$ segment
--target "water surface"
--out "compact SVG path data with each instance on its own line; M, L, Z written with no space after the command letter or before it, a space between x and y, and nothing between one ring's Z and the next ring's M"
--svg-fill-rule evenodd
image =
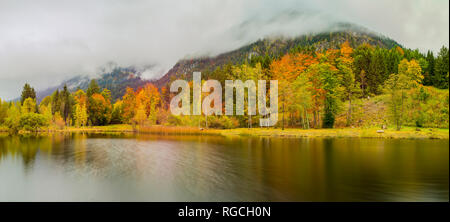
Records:
M192 136L161 136L122 134L58 134L47 136L16 136L0 135L0 201L449 201L449 140L432 140L336 138L271 138Z

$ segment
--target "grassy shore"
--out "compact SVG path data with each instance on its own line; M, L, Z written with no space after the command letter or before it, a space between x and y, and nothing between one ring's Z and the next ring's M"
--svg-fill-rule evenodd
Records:
M410 127L406 127L398 131L390 129L386 130L382 133L377 132L378 128L352 128L330 129L287 129L283 130L279 129L262 129L258 128L250 129L238 129L222 130L220 134L224 135L262 136L283 137L345 137L368 138L406 138L417 139L421 138L440 139L449 139L449 129L442 129L422 128L418 131L414 128Z
M8 130L8 128L4 126L1 126L0 124L0 132L7 132Z
M367 138L403 138L418 139L422 138L437 139L449 139L449 129L425 128L404 127L399 131L397 131L392 128L385 130L382 133L378 132L379 128L350 128L328 129L294 129L288 128L284 130L277 128L254 128L250 129L246 128L230 129L205 129L194 127L181 127L159 126L138 127L135 129L130 125L122 124L120 125L97 126L91 127L84 127L80 128L74 127L67 127L64 129L46 129L41 131L46 132L89 132L93 133L110 132L114 132L131 133L136 132L141 133L169 135L211 135L234 136L251 136L274 137L344 137ZM5 131L8 129L0 127L0 131Z

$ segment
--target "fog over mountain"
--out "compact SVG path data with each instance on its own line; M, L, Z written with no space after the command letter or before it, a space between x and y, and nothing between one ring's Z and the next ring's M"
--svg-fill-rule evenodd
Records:
M133 66L140 68L144 77L149 79L158 78L167 72L179 59L207 55L213 55L232 50L264 37L276 35L291 36L328 30L337 22L351 22L368 28L394 39L406 47L437 51L443 45L449 46L449 4L448 0L436 1L417 1L413 3L409 0L389 1L351 0L335 1L329 0L309 1L295 0L273 1L269 0L221 1L180 0L176 1L121 1L117 0L83 1L24 1L2 0L0 6L0 99L11 99L18 96L24 83L28 82L38 89L45 89L77 75L97 75L113 64L124 67Z

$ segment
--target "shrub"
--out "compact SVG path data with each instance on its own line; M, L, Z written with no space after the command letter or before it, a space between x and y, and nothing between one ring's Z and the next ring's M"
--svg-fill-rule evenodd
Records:
M334 126L335 119L334 115L330 112L326 112L324 116L323 123L323 128L333 128Z
M210 128L214 128L227 129L235 128L239 125L237 120L234 119L227 116L210 116L208 119L209 123L208 124Z
M48 126L48 122L45 116L41 114L31 113L26 113L20 117L19 124L21 129L29 131L36 131L40 128L43 127Z
M20 110L20 104L12 104L7 113L7 117L4 122L5 126L7 126L11 131L16 132L20 130Z
M56 127L61 130L64 129L65 125L65 123L63 119L59 113L57 113L59 112L55 113L53 122Z
M183 124L182 116L172 115L170 115L168 119L168 125L177 126L179 126Z
M20 120L19 118L21 117L9 117L5 119L4 125L10 130L14 132L16 132L20 130L20 125L19 120Z

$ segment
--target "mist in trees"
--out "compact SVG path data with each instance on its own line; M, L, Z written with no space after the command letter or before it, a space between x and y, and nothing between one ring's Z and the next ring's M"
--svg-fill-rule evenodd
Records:
M432 52L422 53L417 50L406 49L396 46L389 49L377 47L364 43L353 49L348 42L343 42L339 47L320 50L313 47L295 47L285 54L270 54L252 55L240 61L230 61L212 70L199 70L206 79L215 79L224 84L226 79L255 80L266 80L277 79L279 84L279 113L281 117L276 126L283 129L287 127L314 128L334 128L339 121L339 127L351 127L363 124L373 124L366 114L368 108L363 104L376 102L380 107L386 107L384 121L400 130L404 125L419 127L448 127L448 95L449 65L448 48L443 47L436 55ZM28 84L24 85L19 102L0 101L0 125L5 126L13 131L25 130L30 131L61 129L71 126L80 127L115 124L130 124L135 126L154 125L177 125L197 127L229 128L258 126L258 116L248 115L248 92L244 91L245 99L245 114L241 116L175 116L171 114L168 105L174 94L167 90L169 85L159 88L149 83L136 89L128 87L122 97L113 101L110 89L100 87L93 79L86 90L78 89L72 91L66 86L56 90L50 95L38 102L34 88Z

